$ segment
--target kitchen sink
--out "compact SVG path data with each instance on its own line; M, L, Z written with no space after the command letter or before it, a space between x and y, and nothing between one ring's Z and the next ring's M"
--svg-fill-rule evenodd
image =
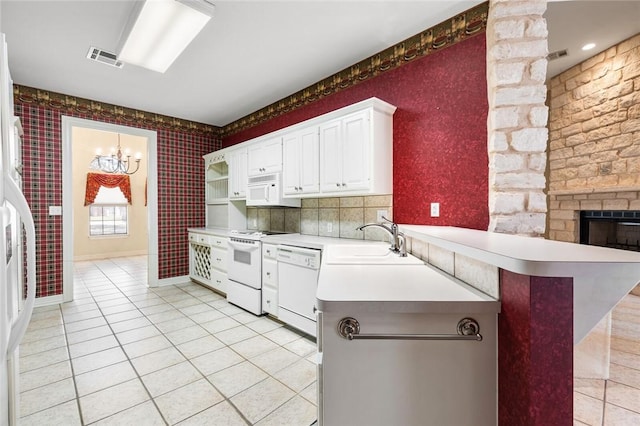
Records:
M396 253L390 252L388 244L342 244L340 245L331 245L326 248L324 255L326 264L341 265L417 265L424 264L423 261L409 254L405 257L401 257Z

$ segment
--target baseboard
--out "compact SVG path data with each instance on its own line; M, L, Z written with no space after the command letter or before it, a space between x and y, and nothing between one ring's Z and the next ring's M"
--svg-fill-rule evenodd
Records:
M158 287L188 283L192 281L188 275L183 275L185 276L180 276L162 279L158 280Z
M60 304L64 302L62 293L58 295L36 298L34 302L34 307L38 307L49 306L56 304Z

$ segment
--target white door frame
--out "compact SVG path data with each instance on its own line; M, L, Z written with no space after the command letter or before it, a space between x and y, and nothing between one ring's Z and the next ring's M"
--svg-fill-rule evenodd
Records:
M133 135L147 138L147 152L145 157L148 161L147 172L147 204L148 248L148 286L153 287L158 286L158 276L159 272L158 261L158 203L157 178L158 174L157 165L157 132L155 131L67 116L62 116L62 145L63 196L63 298L65 302L73 300L74 253L73 248L73 203L72 128L77 127Z

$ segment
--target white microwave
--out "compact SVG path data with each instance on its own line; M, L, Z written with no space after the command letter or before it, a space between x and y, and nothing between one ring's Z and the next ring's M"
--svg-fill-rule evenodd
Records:
M300 199L290 198L283 198L283 193L281 177L281 173L274 173L265 175L250 177L248 178L246 204L248 206L272 206L295 207L300 207L301 203Z

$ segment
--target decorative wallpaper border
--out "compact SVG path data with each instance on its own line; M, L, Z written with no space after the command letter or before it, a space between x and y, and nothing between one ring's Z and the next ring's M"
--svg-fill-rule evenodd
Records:
M121 124L138 127L182 131L206 135L218 136L221 129L215 126L133 109L58 93L14 84L14 97L16 101L29 105L34 104L63 112L69 114L88 114L99 120L114 120Z
M414 60L434 53L468 38L486 31L489 4L488 0L439 24L384 50L306 88L270 105L222 127L220 137L226 137L247 129L316 101L401 66Z

